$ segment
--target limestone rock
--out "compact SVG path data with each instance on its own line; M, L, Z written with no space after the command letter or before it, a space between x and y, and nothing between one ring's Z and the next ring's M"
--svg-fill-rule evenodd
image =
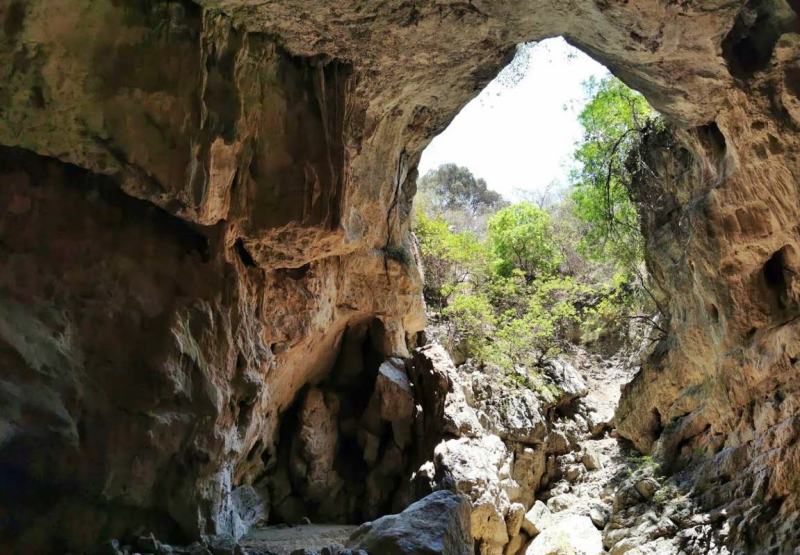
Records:
M552 381L559 393L556 402L562 405L570 402L578 398L585 396L588 392L585 382L574 366L567 360L563 358L557 358L552 361L545 369L546 374Z
M410 421L413 415L414 403L414 398L410 383L402 362L388 361L380 365L375 388L380 400L380 414L383 419L389 421L400 421L405 420Z
M340 486L341 480L333 468L338 446L338 400L331 395L327 395L319 389L311 388L307 392L300 408L298 432L293 445L290 469L294 479L303 482L306 496L312 500L320 501L336 493Z
M797 546L797 516L786 508L781 525L760 516L780 506L798 507L798 304L798 133L800 98L796 2L761 0L730 2L615 2L543 0L533 11L527 1L393 3L224 0L128 2L96 0L65 10L46 0L5 1L0 46L0 241L0 460L24 495L0 501L15 508L15 526L28 531L10 551L85 551L105 534L120 537L148 523L191 536L232 532L233 490L264 475L279 450L281 420L300 392L330 375L343 341L364 342L348 349L342 382L360 381L365 360L351 364L353 352L404 355L424 326L419 259L409 229L416 163L426 145L505 63L518 43L563 34L645 95L670 124L646 134L630 189L641 209L647 264L661 309L653 351L624 392L614 424L642 452L657 452L674 468L689 468L706 504L738 512L727 524L748 530L730 539L756 551ZM415 416L418 466L441 438L439 387L419 388L420 405L431 411ZM495 434L535 447L546 430L524 411L505 413L486 401ZM316 462L295 457L295 476L329 488ZM470 418L454 428L478 436ZM270 499L275 514L292 496ZM478 393L499 391L479 382Z
M564 493L551 497L547 502L547 506L551 512L558 512L566 510L573 506L576 501L574 494Z
M250 485L244 485L237 488L232 492L231 497L234 508L232 515L235 520L231 527L233 537L237 539L244 535L251 527L267 521L269 514L269 503L268 496L262 491L258 491Z
M355 531L348 541L347 547L354 549L362 549L368 552L389 555L473 555L470 528L470 510L469 501L463 496L442 490L435 492L411 505L399 514L386 516L363 525Z
M601 534L594 526L588 517L576 515L571 515L565 518L559 519L546 528L538 535L534 539L526 550L525 555L599 555L604 553Z
M660 485L659 482L655 479L651 477L646 477L639 480L635 483L635 488L644 498L648 499L652 498L655 493L659 489Z
M517 536L522 526L526 514L525 505L518 503L513 503L508 509L506 517L507 531L510 538Z
M537 500L531 508L525 514L522 525L522 529L529 535L533 537L537 535L550 524L552 517L550 509L541 501Z
M465 438L444 441L435 448L434 459L437 478L443 486L447 486L468 496L472 502L471 523L472 533L476 541L485 543L489 549L501 549L509 540L505 517L510 505L507 488L511 481L510 472L511 457L501 439L490 434L479 439Z
M590 471L595 470L601 469L603 467L602 458L600 454L593 450L586 450L582 457L582 462L586 469Z
M488 431L506 440L534 446L543 441L547 430L543 415L544 407L542 402L535 393L525 388L518 388L505 385L499 377L490 373L474 372L470 375L475 407L482 415L482 422Z
M595 504L590 510L589 516L593 523L598 529L602 530L606 525L608 521L609 517L609 511L607 507L600 505Z

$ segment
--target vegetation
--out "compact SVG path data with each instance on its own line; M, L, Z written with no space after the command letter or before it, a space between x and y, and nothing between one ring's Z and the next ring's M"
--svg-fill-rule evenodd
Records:
M559 198L543 202L508 203L468 170L448 163L420 178L415 227L425 270L425 297L430 309L447 325L448 339L477 360L499 366L514 381L533 388L539 383L537 370L575 342L594 347L626 334L631 320L652 313L655 307L644 290L643 245L636 209L629 195L630 160L635 158L638 135L654 114L643 98L612 77L586 85L591 98L578 118L584 129L583 140L576 146L570 188Z
M614 261L622 271L633 272L643 261L643 244L637 212L629 194L630 173L629 164L635 153L640 134L655 114L642 95L630 89L617 79L610 77L600 81L590 80L586 86L592 97L578 117L584 131L584 137L574 154L576 165L571 175L572 193L576 215L588 225L578 247L583 254L595 261Z

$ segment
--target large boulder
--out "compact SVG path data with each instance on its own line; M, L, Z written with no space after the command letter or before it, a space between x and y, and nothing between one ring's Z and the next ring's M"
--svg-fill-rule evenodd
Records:
M545 373L558 391L558 395L556 402L561 405L569 403L574 400L587 395L588 391L587 385L573 364L561 357L550 362L545 368Z
M463 438L444 441L436 447L434 457L437 481L441 487L449 487L468 496L472 503L471 523L473 537L482 547L482 552L491 552L508 543L509 539L505 517L512 504L508 492L517 490L517 485L511 477L511 467L513 458L500 438L494 435L489 435L481 438Z
M413 417L414 398L410 382L404 368L404 363L401 359L393 358L380 365L376 382L375 389L379 396L380 417L387 421L409 420Z
M473 403L480 415L484 428L505 440L531 445L542 443L546 434L547 428L543 413L543 404L538 395L529 389L508 385L496 368L488 367L480 371L473 371L469 376L471 392L474 396Z
M446 490L440 490L412 504L401 513L386 516L364 524L356 530L346 543L348 548L365 550L371 554L380 555L472 555L473 551L470 524L470 503L466 497Z
M525 551L525 555L600 555L604 552L601 533L594 526L590 518L582 515L570 515L554 521L538 534Z

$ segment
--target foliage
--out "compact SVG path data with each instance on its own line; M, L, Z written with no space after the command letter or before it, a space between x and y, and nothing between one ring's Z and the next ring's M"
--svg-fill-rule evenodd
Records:
M510 205L467 170L448 163L420 179L414 229L420 245L425 275L425 300L444 320L451 340L475 359L501 367L507 380L551 396L555 395L538 369L579 341L588 346L619 345L633 318L649 318L638 314L650 304L642 273L643 246L637 213L628 193L630 159L635 155L638 130L653 113L642 97L611 77L587 85L593 96L579 116L586 133L574 153L576 165L571 177L572 189L565 194L547 192L539 198Z
M502 313L499 319L495 341L489 359L502 368L509 369L520 366L525 367L537 367L561 353L570 335L570 331L579 321L577 300L583 288L572 279L567 277L552 277L546 280L539 280L534 286L525 288L523 295L528 301L521 312L510 309Z
M488 226L488 234L489 242L497 259L497 270L500 275L509 276L514 269L522 271L527 280L531 281L538 275L549 275L557 269L561 261L561 256L555 244L551 241L552 231L550 216L546 211L529 202L521 202L503 209L490 218Z
M599 80L592 79L585 84L591 98L578 117L585 135L573 153L577 164L571 175L575 212L588 226L578 249L593 260L612 260L622 268L632 270L643 261L643 244L637 212L629 194L630 173L627 165L636 148L641 130L655 114L642 95L630 89L613 76Z
M494 326L494 313L491 305L486 297L480 294L472 294L468 292L456 292L443 312L450 322L450 333L452 337L457 337L473 356L482 358L485 352L489 336Z
M486 263L486 248L475 234L467 231L459 232L451 230L449 224L441 217L429 217L423 212L418 212L416 219L415 233L420 244L425 275L424 293L428 303L440 308L446 305L448 299L458 285L464 283L468 280L481 281Z

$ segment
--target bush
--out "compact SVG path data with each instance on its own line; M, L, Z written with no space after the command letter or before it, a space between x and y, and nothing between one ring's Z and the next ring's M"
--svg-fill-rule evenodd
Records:
M471 294L467 292L456 292L442 313L448 320L448 326L451 343L465 345L468 356L472 356L480 359L484 359L489 336L494 328L494 316L493 309L487 298L480 294Z
M490 218L488 226L488 239L496 259L496 269L500 275L509 276L515 270L522 271L527 281L531 281L539 275L550 275L557 269L561 261L561 253L552 240L553 232L549 214L530 202L522 202L503 209Z

